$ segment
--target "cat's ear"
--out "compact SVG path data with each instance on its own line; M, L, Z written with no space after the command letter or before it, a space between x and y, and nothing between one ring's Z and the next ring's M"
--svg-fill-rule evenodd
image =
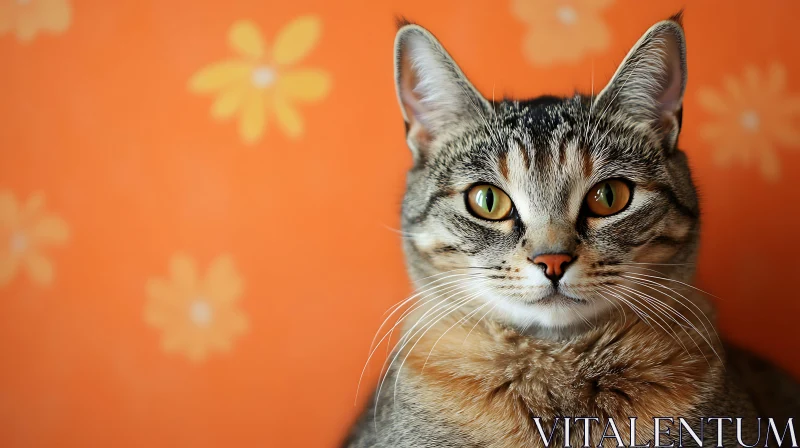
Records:
M432 142L450 132L456 132L466 124L470 124L493 112L491 105L474 87L435 37L422 27L412 24L406 24L399 29L395 41L395 81L398 98L406 125L407 141L416 161L423 160L427 156Z
M686 54L685 39L680 14L672 18L658 23L650 28L630 51L607 86L600 92L595 105L603 110L613 109L622 111L638 124L649 126L663 136L665 144L670 148L676 145L681 123L682 102L687 79Z

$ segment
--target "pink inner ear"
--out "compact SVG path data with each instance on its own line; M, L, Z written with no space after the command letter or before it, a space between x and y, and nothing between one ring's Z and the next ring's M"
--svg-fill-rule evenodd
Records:
M406 50L401 60L400 83L400 94L402 103L408 124L408 137L413 140L419 143L425 144L430 142L432 137L421 121L423 112L420 96L416 91L418 80L417 72L413 69Z
M416 86L418 81L416 72L413 70L411 62L408 56L408 48L404 49L401 61L400 82L400 94L409 124L421 114L420 105L420 99L415 91Z
M666 113L674 113L680 108L682 99L682 86L683 82L681 68L680 51L678 43L674 36L670 33L665 37L664 52L664 62L667 70L667 78L665 81L664 90L661 94L658 99L661 110Z

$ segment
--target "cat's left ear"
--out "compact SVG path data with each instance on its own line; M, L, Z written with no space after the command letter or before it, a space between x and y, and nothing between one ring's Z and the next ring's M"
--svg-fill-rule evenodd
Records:
M607 86L598 95L595 110L619 110L626 114L636 123L650 127L660 134L668 148L673 148L676 144L681 125L682 103L687 77L685 38L679 14L672 18L658 23L650 28L630 51Z

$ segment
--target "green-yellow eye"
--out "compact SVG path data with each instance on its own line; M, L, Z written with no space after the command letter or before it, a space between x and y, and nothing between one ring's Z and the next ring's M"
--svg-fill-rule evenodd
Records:
M616 213L623 209L628 203L631 197L630 189L626 183L620 180L613 179L600 182L592 187L586 197L586 202L589 209L593 214L600 216L608 216Z
M512 203L507 194L495 186L483 184L472 187L469 191L467 197L467 205L475 214L482 218L490 220L500 220L508 218L512 209Z

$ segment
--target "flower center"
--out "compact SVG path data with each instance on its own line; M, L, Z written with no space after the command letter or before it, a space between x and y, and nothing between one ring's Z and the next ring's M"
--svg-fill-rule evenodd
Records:
M267 66L259 66L252 71L251 78L253 85L259 88L265 88L273 84L277 77L276 73L271 67Z
M577 22L578 17L577 13L573 7L567 6L563 6L558 8L556 12L556 17L565 25L571 25Z
M740 116L740 123L743 128L748 131L753 132L758 131L760 124L760 117L755 111L751 110L747 110L742 112Z
M213 310L204 297L197 297L191 304L189 308L189 316L193 323L199 326L204 327L208 326L211 322L213 318Z
M26 236L21 232L16 232L11 235L9 242L9 247L12 253L21 254L27 249L28 245L28 241Z

